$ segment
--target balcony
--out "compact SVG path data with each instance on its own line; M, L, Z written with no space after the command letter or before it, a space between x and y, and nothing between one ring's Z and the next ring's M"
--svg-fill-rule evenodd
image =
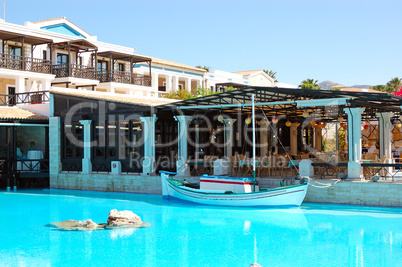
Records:
M49 60L38 59L29 57L25 57L0 53L0 68L15 70L34 72L38 73L51 74L51 67L52 69L51 61Z
M106 71L98 71L98 75L97 78L101 83L110 82L114 82L130 84L136 85L147 86L151 86L151 76L147 75L136 74L132 74L128 72L115 71L111 71L110 70Z
M61 64L59 65L53 65L53 74L55 74L57 78L72 77L85 79L89 79L96 80L96 72L94 67L91 67L74 64Z

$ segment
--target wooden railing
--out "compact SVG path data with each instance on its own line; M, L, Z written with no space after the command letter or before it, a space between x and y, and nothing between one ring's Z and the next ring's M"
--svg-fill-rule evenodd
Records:
M19 159L15 160L0 160L0 173L3 174L29 173L49 173L49 159L36 159L32 160L24 159Z
M45 103L50 101L50 98L49 91L33 91L35 92L18 93L14 95L0 95L0 106L3 105L12 106L18 104L36 104Z
M74 64L62 64L58 65L53 65L53 74L55 74L56 78L71 77L87 79L96 79L96 73L95 68L91 67Z
M62 171L66 172L70 172L77 173L82 171L82 163L80 162L63 162L62 160Z
M337 178L340 173L347 173L348 162L331 163L328 163L321 162L317 163L311 163L314 168L315 174L319 175L320 179L324 177L333 177Z
M3 53L0 53L0 68L4 68L8 69L17 70L28 71L33 72L50 74L52 73L51 69L52 69L51 61L49 60L39 59L28 57L26 57L11 55Z
M151 86L151 76L145 75L136 74L132 74L128 72L114 71L106 70L108 71L98 71L97 75L98 79L101 83L106 82L114 82L130 84L145 86Z

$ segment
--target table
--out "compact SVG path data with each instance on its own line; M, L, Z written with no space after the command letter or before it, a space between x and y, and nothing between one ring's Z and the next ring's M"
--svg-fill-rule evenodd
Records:
M198 160L190 160L189 159L188 164L190 167L190 171L191 175L198 176L205 174L212 174L213 162L200 159Z
M384 178L384 179L388 176L392 177L393 182L394 180L395 175L402 171L401 166L402 168L402 163L369 163L366 161L360 165L364 168L362 169L368 168L372 168L373 170L374 171L370 171L370 169L367 170L367 174L369 175L368 179L376 175L378 175ZM390 172L390 168L394 168L396 172Z
M30 149L32 150L28 150L27 154L28 160L30 160L31 161L27 163L30 164L30 170L35 171L39 171L40 169L40 161L37 160L43 160L43 150L36 150Z

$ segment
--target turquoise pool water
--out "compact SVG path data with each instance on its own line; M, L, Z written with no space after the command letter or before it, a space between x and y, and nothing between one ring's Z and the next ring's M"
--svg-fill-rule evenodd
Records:
M324 205L305 203L301 208L283 209L257 209L197 206L177 201L162 201L161 196L56 190L33 190L14 193L0 192L0 266L188 266L249 266L253 262L257 262L263 267L274 266L402 266L402 209L394 208L367 208L352 206ZM90 218L96 222L105 222L110 209L131 210L142 218L144 222L151 222L150 228L107 230L87 232L61 231L44 226L48 223L70 219L83 220Z

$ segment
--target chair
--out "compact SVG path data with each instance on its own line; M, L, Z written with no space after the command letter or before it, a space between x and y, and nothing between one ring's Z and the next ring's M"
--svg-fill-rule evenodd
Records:
M310 158L309 154L301 154L300 157L302 160L305 159L310 159Z
M374 167L373 166L371 174L370 172L369 175L372 176L377 173L382 177L385 177L386 173L385 169L382 168L384 167ZM384 155L380 161L378 162L382 164L386 163L387 157Z
M218 156L206 155L204 157L203 165L203 169L204 173L211 174L213 173L213 162L218 159Z
M253 159L247 158L246 157L244 164L245 171L244 174L245 176L249 175L253 175Z
M239 162L240 164L239 154L234 155L236 156L231 156L230 159L230 175L233 176L238 176L240 169Z
M284 156L275 156L273 157L272 166L272 173L277 175L282 176L284 171L286 170L288 166L288 162Z
M271 172L271 163L272 157L270 156L268 157L264 157L260 159L259 169L260 175L261 176L270 176Z

